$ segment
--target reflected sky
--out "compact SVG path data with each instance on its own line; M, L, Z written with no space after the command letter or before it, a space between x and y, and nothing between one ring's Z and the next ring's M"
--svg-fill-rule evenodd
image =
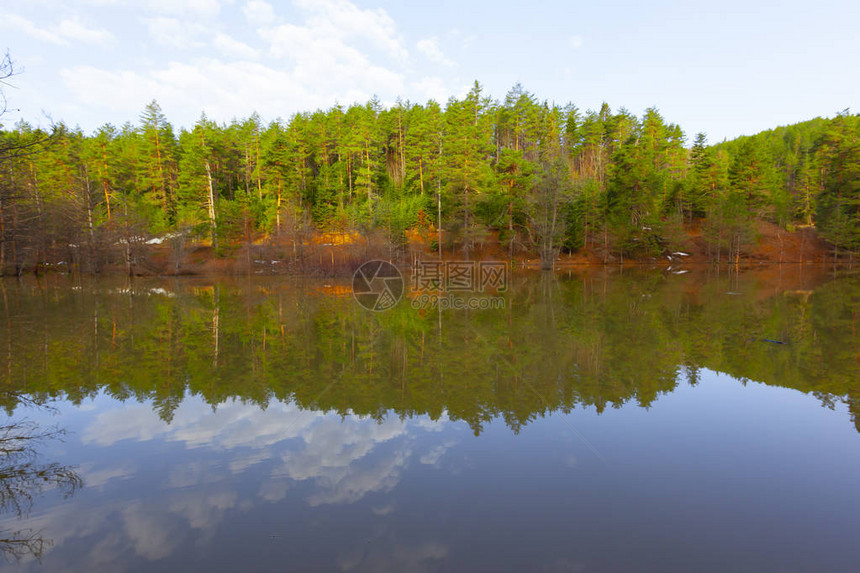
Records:
M210 570L235 570L233 566L278 567L266 561L274 555L316 547L328 557L316 556L321 569L363 570L389 566L396 571L443 558L448 550L439 542L423 542L401 547L382 524L398 507L393 493L407 471L441 467L446 450L471 435L466 424L449 423L445 415L434 421L427 416L403 420L395 416L381 422L365 417L301 410L290 404L274 404L265 410L233 400L213 407L191 397L183 401L169 424L159 418L151 403L120 403L104 395L77 407L61 404L58 412L38 413L46 422L58 416L69 430L68 440L43 453L60 460L75 460L87 488L72 500L45 499L25 523L53 539L53 546L39 563L20 563L21 570L116 571L152 570L153 563L182 565L188 558ZM369 518L382 527L365 533L377 537L384 550L367 553L365 546L344 544L331 555L318 536L342 517L348 521L335 529L353 530L349 522ZM305 524L296 520L297 515L312 519ZM219 549L230 547L229 555L218 555Z
M119 402L103 394L78 406L60 403L58 412L29 412L41 422L61 420L70 432L65 442L51 443L42 455L77 466L86 487L71 499L48 495L22 524L40 530L54 542L40 562L24 560L10 568L25 571L285 571L618 571L850 571L860 556L855 540L860 527L860 498L855 489L860 470L860 436L843 422L848 410L840 404L835 414L809 395L705 372L695 387L684 384L646 409L630 404L598 414L591 408L551 413L515 433L500 420L492 421L477 438L465 422L390 414L382 420L306 410L279 402L265 409L233 399L213 407L188 395L167 424L149 403Z

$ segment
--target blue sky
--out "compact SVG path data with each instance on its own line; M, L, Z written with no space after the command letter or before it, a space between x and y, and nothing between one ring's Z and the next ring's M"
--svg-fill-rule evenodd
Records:
M286 2L247 0L0 0L0 49L8 49L21 73L5 91L12 111L3 118L7 125L22 118L38 126L61 120L90 132L103 123L135 122L144 105L155 97L174 126L191 126L203 112L219 121L246 117L256 110L266 121L339 103L364 102L374 94L389 105L398 97L416 102L463 95L477 78L490 96L500 100L517 81L541 99L595 110L604 101L640 115L646 107L657 106L668 121L680 124L689 138L703 130L712 142L851 108L860 109L860 40L855 30L860 19L860 3L844 1L722 2L525 2L298 0Z

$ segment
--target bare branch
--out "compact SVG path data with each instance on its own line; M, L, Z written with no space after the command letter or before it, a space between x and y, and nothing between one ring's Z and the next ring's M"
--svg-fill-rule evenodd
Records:
M13 87L11 83L7 81L10 78L19 73L15 68L14 64L8 51L7 51L0 61L0 119L5 114L8 109L4 90L2 86Z

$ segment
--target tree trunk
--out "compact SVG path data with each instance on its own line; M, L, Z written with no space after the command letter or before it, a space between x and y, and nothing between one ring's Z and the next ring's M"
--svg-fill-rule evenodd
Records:
M210 225L211 240L214 252L218 247L217 240L217 226L215 204L215 197L214 184L208 159L205 163L205 167L207 175L208 187L208 213Z
M439 183L436 196L437 198L437 244L439 259L442 260L442 223L441 200L441 181Z
M102 161L103 177L102 181L104 194L106 203L107 218L109 222L111 218L110 196L109 179L109 170L107 161L106 148L103 142L102 147Z
M367 193L369 213L371 221L372 223L373 215L373 204L372 181L372 174L369 155L369 144L368 140L365 140L365 157L367 172L368 181L367 182Z
M2 196L0 199L0 277L5 276L5 255L6 251L5 247L6 243L5 222L5 216L3 210Z
M282 193L281 189L282 181L279 173L278 178L277 194L276 205L276 236L280 238L281 230L281 211Z
M128 220L128 211L127 198L123 202L124 209L125 229L125 259L128 276L133 276L133 269L131 251L131 244Z
M467 184L464 188L464 201L465 205L464 220L464 255L466 260L469 260L470 237L469 228L469 191Z
M98 272L98 268L95 237L94 230L91 184L86 166L83 167L84 184L85 182L84 190L85 194L84 201L87 213L87 220L89 240L90 264L90 270L94 272Z

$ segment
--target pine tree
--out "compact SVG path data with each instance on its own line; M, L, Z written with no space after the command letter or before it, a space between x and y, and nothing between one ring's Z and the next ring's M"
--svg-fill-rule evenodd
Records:
M463 101L450 100L445 112L447 127L446 168L448 183L452 190L458 192L461 199L460 208L463 218L463 245L464 253L467 259L477 231L473 226L474 222L472 215L476 195L491 186L495 180L487 160L494 149L490 121L491 101L482 97L482 87L476 82Z
M174 188L176 141L171 127L157 102L153 100L144 110L140 117L140 132L142 136L141 157L139 164L139 188L145 203L157 210L152 214L154 227L162 231L174 222L176 211Z
M835 245L834 254L838 253L838 247L852 251L860 250L860 115L852 115L846 110L837 115L824 134L817 147L816 154L823 173L823 189L818 201L817 223L822 235Z
M183 132L180 137L180 154L179 167L180 171L179 218L180 225L184 223L195 226L204 221L208 224L209 235L213 249L218 252L218 193L217 184L218 144L216 140L218 127L203 114L191 132Z

